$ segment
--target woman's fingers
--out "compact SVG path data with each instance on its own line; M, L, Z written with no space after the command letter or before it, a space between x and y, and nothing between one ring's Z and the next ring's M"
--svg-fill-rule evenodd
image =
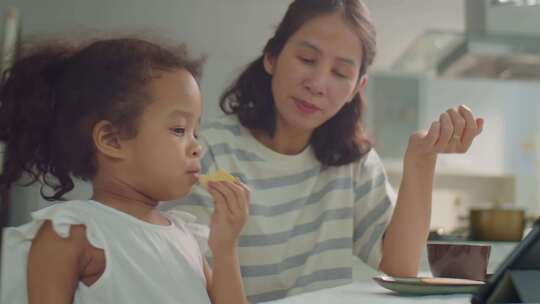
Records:
M464 117L465 121L465 127L462 138L461 137L461 142L464 146L465 152L469 148L473 141L475 137L479 134L478 129L479 129L475 119L470 109L464 106L460 106L459 109L460 114Z
M438 121L433 121L427 133L424 138L425 143L428 147L432 147L436 144L438 139L440 135L440 122Z
M485 122L483 118L477 118L476 121L478 129L477 130L477 135L479 135L483 130L484 126L484 122Z
M445 112L440 115L439 119L440 127L440 135L436 143L435 144L435 150L438 152L444 152L450 141L453 135L454 129L451 119L448 113L446 112Z
M466 125L466 120L462 115L459 109L454 108L452 108L447 110L452 122L454 130L451 142L459 144L463 135Z
M410 143L413 143L412 151L418 151L415 153L432 153L463 153L468 150L477 135L481 134L484 124L484 120L480 118L475 118L472 112L468 107L462 105L456 108L452 108L440 114L438 121L434 121L427 132L425 131L414 133L411 136Z

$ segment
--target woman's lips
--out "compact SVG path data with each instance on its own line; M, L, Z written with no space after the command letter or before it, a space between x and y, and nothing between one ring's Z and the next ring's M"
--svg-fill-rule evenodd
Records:
M310 103L303 100L297 99L295 98L293 99L296 107L299 111L305 114L311 114L321 110L321 109Z

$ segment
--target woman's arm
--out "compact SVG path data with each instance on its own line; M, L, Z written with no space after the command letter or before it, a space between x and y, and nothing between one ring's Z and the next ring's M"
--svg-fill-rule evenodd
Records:
M433 182L437 153L465 153L471 145L475 137L481 133L483 126L483 119L475 119L471 111L465 105L455 109L451 109L440 115L439 120L433 123L428 132L418 132L410 136L409 144L404 159L403 175L393 216L384 236L383 245L383 256L380 266L380 270L392 276L410 277L417 275L422 251L425 246L429 231L431 211Z
M38 303L43 304L68 304L73 303L74 294L79 280L82 267L84 263L84 250L88 241L86 239L84 226L72 226L69 238L62 238L55 232L50 221L46 221L34 239L31 246L28 258L28 295L30 304Z
M380 270L389 275L401 277L411 277L416 276L420 261L422 250L426 242L429 230L430 222L433 178L436 159L424 164L405 161L403 175L398 195L397 201L392 218L384 236L383 243L383 256L380 266Z

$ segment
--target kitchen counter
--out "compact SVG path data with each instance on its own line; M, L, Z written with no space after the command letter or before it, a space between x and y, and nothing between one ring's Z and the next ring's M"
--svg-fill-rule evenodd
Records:
M383 303L387 304L397 303L456 303L470 303L471 294L440 295L420 296L400 295L382 287L371 278L380 274L364 264L359 260L357 260L353 272L354 282L350 284L337 287L324 289L265 303L280 304L302 304L306 303L315 304L349 304L368 303L372 304ZM488 273L493 273L500 264L513 249L518 244L514 242L473 242L475 243L488 244L492 246L488 268ZM424 251L421 262L420 269L421 276L430 276L430 273L426 255Z

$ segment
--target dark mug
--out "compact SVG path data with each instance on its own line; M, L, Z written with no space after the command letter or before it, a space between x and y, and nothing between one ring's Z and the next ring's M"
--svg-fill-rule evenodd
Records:
M434 277L439 277L456 278L482 281L486 280L487 269L491 247L490 245L455 243L449 243L431 242L427 244L428 260L431 271Z

